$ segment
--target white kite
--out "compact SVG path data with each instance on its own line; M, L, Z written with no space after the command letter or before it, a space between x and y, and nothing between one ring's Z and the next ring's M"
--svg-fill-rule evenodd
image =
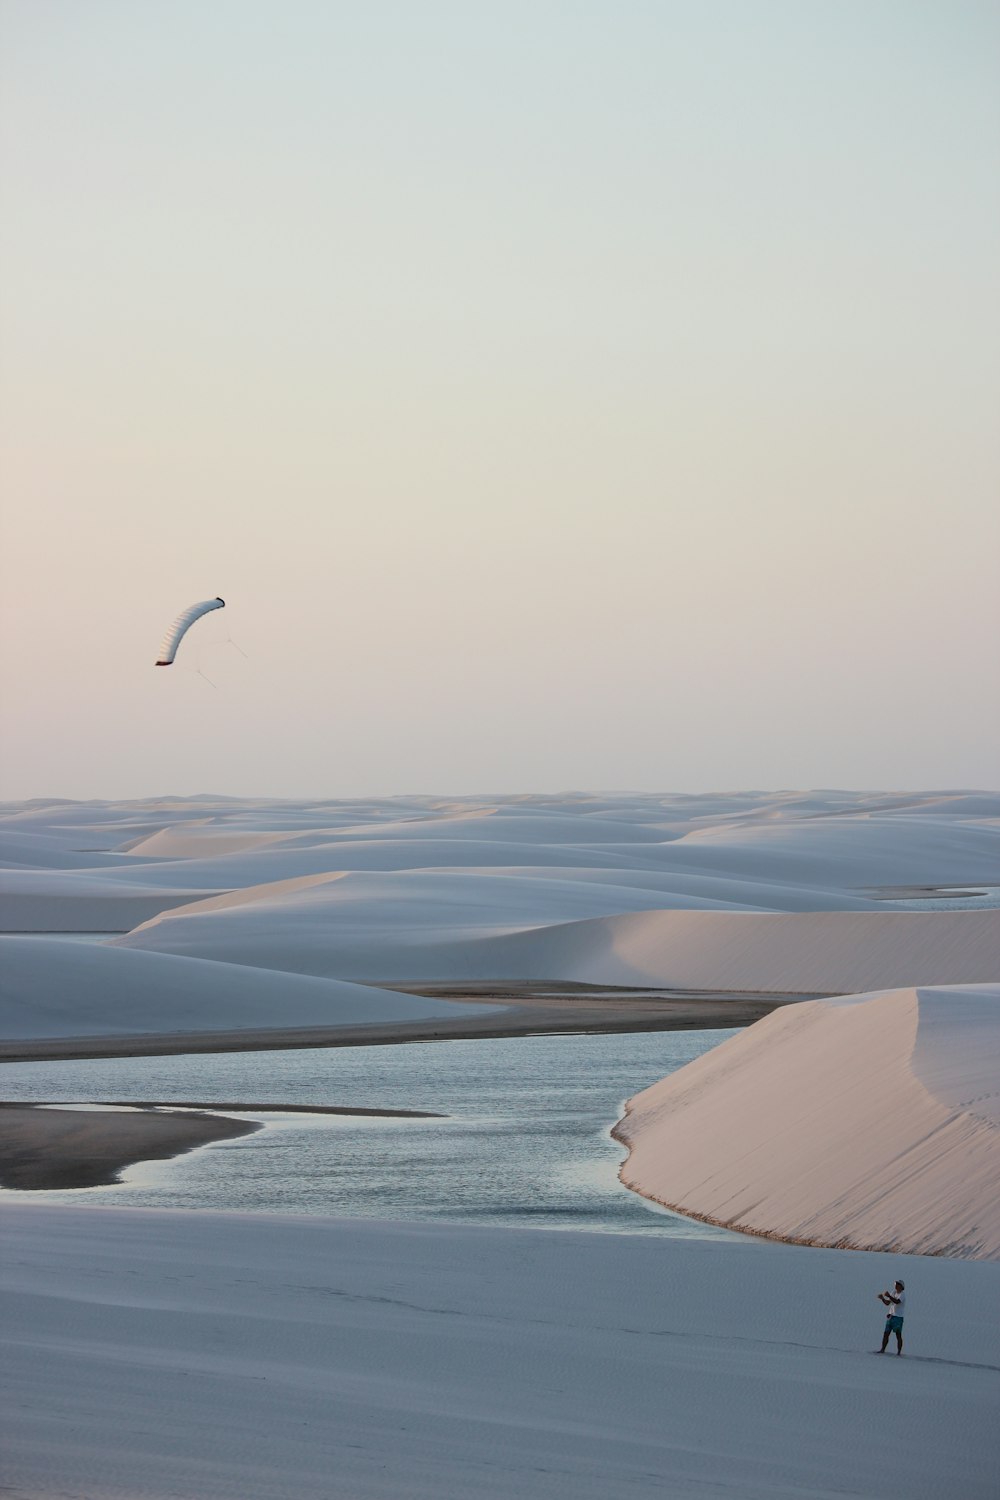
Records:
M156 666L168 666L173 664L177 651L184 636L191 626L205 614L224 607L225 601L219 597L195 604L187 609L175 620L166 633L160 647Z

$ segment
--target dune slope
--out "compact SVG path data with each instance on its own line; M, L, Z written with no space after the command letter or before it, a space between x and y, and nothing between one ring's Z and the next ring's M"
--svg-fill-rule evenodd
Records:
M1000 1450L993 1413L1000 1381L994 1331L1000 1311L1000 1280L992 1266L795 1249L737 1239L705 1240L223 1214L49 1207L17 1204L3 1214L0 1288L9 1300L0 1394L15 1418L6 1434L5 1477L15 1494L231 1500L610 1500L825 1500L848 1495L874 1500L993 1500L1000 1482ZM874 1295L895 1274L910 1287L912 1331L903 1360L869 1358L883 1315Z
M43 1035L53 1016L91 1036L101 1008L96 965L108 964L107 1009L148 1031L145 1009L165 1031L187 1031L202 1004L205 1029L313 1024L320 993L295 983L303 978L393 988L466 985L588 986L772 996L836 994L906 986L991 982L1000 977L1000 796L986 792L871 793L820 791L683 795L577 793L543 796L277 801L210 796L137 802L37 803L0 807L0 933L111 933L117 950L198 964L171 1017L160 966L127 969L123 960L79 957L77 991L70 1005L64 961L44 943L20 953L0 1011L18 1027L6 1036ZM50 1019L32 1028L24 1015L39 1004Z
M973 987L908 989L790 1006L771 1015L631 1100L615 1134L630 1148L620 1176L628 1186L668 1206L741 1230L813 1244L1000 1260L1000 984Z
M41 938L4 937L0 939L0 1036L8 1039L134 1035L227 1030L345 1026L471 1013L473 1008L424 997L400 994L377 988L177 956Z

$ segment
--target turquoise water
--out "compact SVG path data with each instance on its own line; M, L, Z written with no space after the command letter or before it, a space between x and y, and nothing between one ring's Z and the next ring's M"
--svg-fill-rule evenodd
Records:
M214 1144L168 1162L137 1164L121 1186L30 1194L32 1200L524 1225L713 1237L724 1233L663 1212L626 1190L616 1180L623 1149L608 1135L627 1098L735 1033L716 1030L454 1041L394 1046L14 1064L0 1067L0 1093L4 1099L49 1102L176 1100L378 1107L442 1112L448 1118L432 1121L270 1114L267 1128L237 1140Z

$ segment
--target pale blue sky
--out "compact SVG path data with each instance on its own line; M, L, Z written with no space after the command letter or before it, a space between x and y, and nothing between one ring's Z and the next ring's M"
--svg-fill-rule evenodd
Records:
M1000 554L1000 10L992 4L880 0L693 0L349 5L322 0L3 0L2 471L4 498L3 795L277 794L808 785L986 785L1000 784L997 565ZM185 604L219 593L228 600L167 672L151 668L162 629Z

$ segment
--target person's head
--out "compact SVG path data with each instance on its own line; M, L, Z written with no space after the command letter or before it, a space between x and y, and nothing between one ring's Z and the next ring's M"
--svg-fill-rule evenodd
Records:
M897 1279L895 1282L895 1287L897 1291L902 1291L905 1289L903 1281Z

